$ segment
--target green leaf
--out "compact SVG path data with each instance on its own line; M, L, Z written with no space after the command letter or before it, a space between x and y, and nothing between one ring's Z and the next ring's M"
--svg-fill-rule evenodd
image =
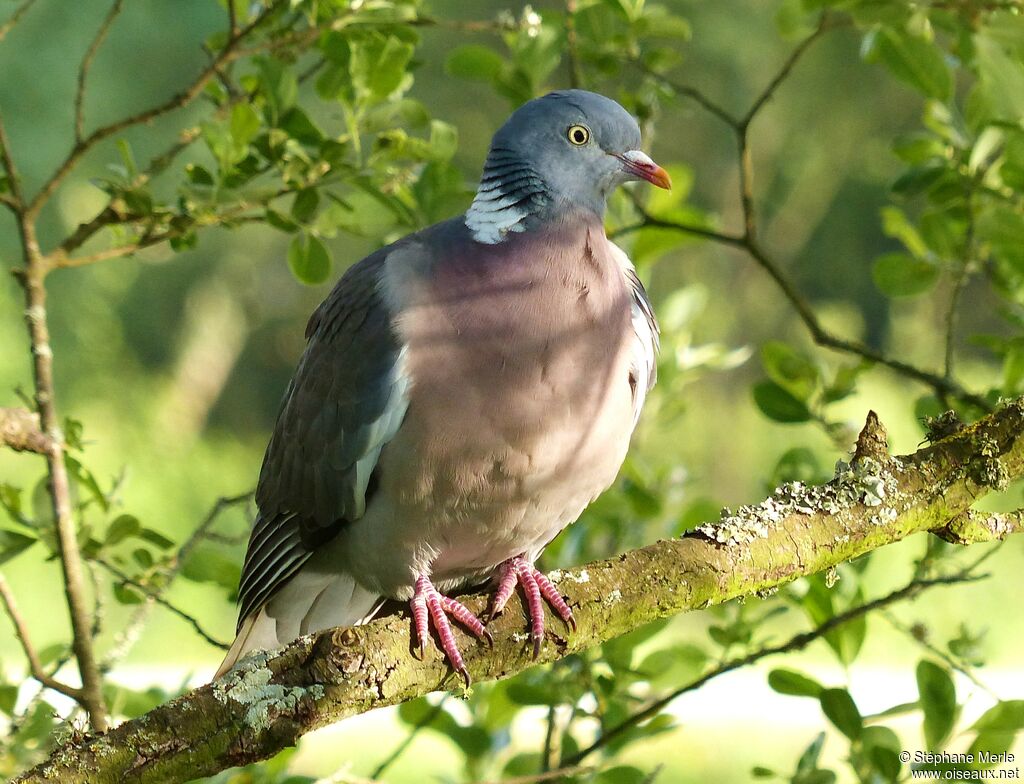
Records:
M794 696L805 696L819 699L824 689L818 682L807 676L793 670L779 668L771 671L768 676L768 685L777 693Z
M288 264L293 274L299 281L308 285L315 285L320 284L327 280L331 269L331 256L325 245L317 238L310 234L303 234L295 237L290 244L288 254Z
M18 694L18 688L13 685L5 684L0 687L0 710L9 716L13 716Z
M836 728L851 740L858 740L863 730L863 721L860 713L853 699L846 689L824 689L820 696L820 702L823 712Z
M835 773L829 770L820 769L797 775L792 780L791 784L834 784L837 778Z
M316 214L320 199L318 192L316 188L305 188L297 193L294 199L291 211L291 215L294 220L301 224L308 224Z
M431 120L429 144L432 158L441 161L447 161L451 159L458 147L457 129L452 125L439 120Z
M895 252L884 255L875 260L872 270L872 276L877 289L889 297L900 297L920 295L930 289L938 279L939 271L936 265L922 259L916 259L904 253Z
M643 771L635 767L629 766L617 766L603 771L593 780L594 784L642 784L649 780L647 774Z
M485 46L479 45L465 45L456 48L448 56L445 63L445 69L449 75L468 79L489 80L494 78L504 66L504 59L493 50Z
M753 390L753 397L758 408L769 418L775 421L785 423L796 423L809 421L811 417L810 412L805 404L774 382L765 381L754 385Z
M945 101L951 96L952 80L942 52L933 44L921 38L890 28L883 27L869 35L867 50L869 60L879 60L899 79L910 85L927 97Z
M186 579L196 582L206 582L213 583L234 592L237 587L240 574L240 565L234 557L227 554L219 548L209 545L199 545L189 556L184 565L181 573Z
M702 671L708 660L707 654L698 646L689 644L678 644L671 647L656 650L643 659L637 669L653 686L667 688L697 677Z
M1016 732L1024 729L1024 700L1010 700L997 703L985 713L972 725L971 730L977 732Z
M232 138L237 145L244 147L248 145L258 132L261 124L260 116L249 102L240 102L233 107L229 127Z
M928 748L934 750L940 748L953 728L957 714L957 705L955 687L951 677L946 669L928 660L922 660L917 664L916 675L921 705L924 715L924 735Z
M776 487L784 483L798 481L807 484L818 484L828 479L822 470L815 452L807 447L795 447L786 451L778 460L769 480L771 487Z
M298 94L298 86L297 77L294 69L285 65L279 61L271 59L262 59L258 61L261 86L266 97L272 123L275 127L279 121L294 104Z
M797 768L797 774L809 773L817 769L820 756L825 740L825 732L820 732L804 751L798 761Z
M975 769L989 769L1006 764L999 756L1011 749L1017 734L1011 731L1000 731L992 730L979 733L967 751L972 754L974 761L971 767Z
M0 564L7 562L15 557L38 541L38 537L24 533L18 533L13 531L0 529Z
M134 587L118 583L113 585L113 592L116 600L121 604L130 605L139 604L143 602L145 597L143 593Z
M129 537L137 535L141 530L141 525L138 519L132 515L124 514L114 519L108 527L104 541L104 546L112 546L117 544Z
M990 35L980 34L974 38L979 79L973 98L976 108L979 102L985 107L977 124L1002 121L1018 124L1024 113L1024 71L1019 60L1014 60Z
M92 496L92 498L104 512L109 511L109 503L94 474L77 459L65 453L65 463L71 477Z
M351 73L353 82L363 96L380 100L389 96L401 86L406 77L406 68L414 50L413 46L393 36L385 38L377 35L358 42L352 42Z
M298 107L293 107L285 114L280 123L280 128L294 139L304 144L317 145L323 141L325 135L313 122L305 111Z
M175 545L174 541L154 530L145 527L138 533L139 538L155 546L160 549L169 549Z
M814 391L819 381L819 369L811 360L787 344L779 341L770 341L762 346L761 353L762 364L770 379L785 389L799 400L806 401Z
M998 205L982 212L978 220L978 234L989 242L993 253L997 259L1011 268L1019 275L1024 275L1024 215L1007 206Z

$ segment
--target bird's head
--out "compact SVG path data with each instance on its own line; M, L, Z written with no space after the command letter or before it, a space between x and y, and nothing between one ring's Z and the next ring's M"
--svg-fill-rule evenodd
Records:
M555 91L525 104L514 112L494 136L478 191L466 221L479 240L496 242L509 231L522 231L531 217L541 217L568 209L583 210L603 216L607 197L617 185L633 180L645 180L667 190L671 185L668 174L640 149L640 129L635 119L618 103L598 94L581 90Z

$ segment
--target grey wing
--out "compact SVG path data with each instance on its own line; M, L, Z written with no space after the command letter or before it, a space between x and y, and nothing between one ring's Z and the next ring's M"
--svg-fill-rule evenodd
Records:
M624 251L615 244L609 242L623 271L631 298L631 321L634 335L630 373L630 380L633 396L633 422L634 428L639 419L647 394L654 385L657 377L657 356L660 345L660 330L650 300L633 264Z
M305 332L309 341L288 389L262 465L256 496L259 512L251 533L239 587L239 625L267 602L309 558L318 546L334 536L345 524L361 517L376 484L375 469L381 450L399 428L408 406L408 380L402 372L402 348L380 289L380 280L388 249L383 249L349 269L311 318Z

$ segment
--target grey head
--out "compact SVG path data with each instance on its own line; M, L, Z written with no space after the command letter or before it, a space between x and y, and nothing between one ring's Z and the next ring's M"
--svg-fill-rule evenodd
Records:
M603 218L607 197L616 186L631 180L645 180L665 189L671 187L667 173L639 149L641 140L638 122L617 102L596 93L575 89L550 93L520 106L494 135L479 188L464 220L477 241L489 244L500 243L508 233L528 230L569 211L589 212Z

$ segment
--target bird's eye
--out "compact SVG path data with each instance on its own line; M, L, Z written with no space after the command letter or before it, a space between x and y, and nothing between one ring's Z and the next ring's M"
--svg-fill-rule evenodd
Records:
M587 144L590 139L590 133L589 129L581 125L572 125L567 132L567 137L570 142L575 145L580 146Z

